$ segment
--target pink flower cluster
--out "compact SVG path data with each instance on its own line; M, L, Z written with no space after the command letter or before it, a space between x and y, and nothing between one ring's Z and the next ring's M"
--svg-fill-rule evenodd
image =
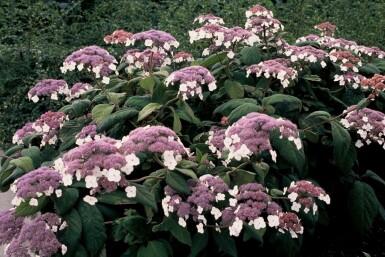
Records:
M194 19L194 23L197 22L203 24L201 23L216 24L223 24L224 22L222 18L212 15L214 14L209 13L207 14L201 15Z
M166 32L152 29L152 30L142 32L134 34L131 38L131 42L132 46L136 41L144 41L145 46L150 48L154 52L162 53L167 52L172 52L172 47L177 48L178 48L179 44L179 43L173 36Z
M216 89L216 80L206 68L201 66L190 66L174 72L170 74L170 76L166 78L165 82L166 86L173 85L176 83L179 83L179 87L178 96L181 95L184 100L192 97L197 96L202 100L203 99L202 88L203 85L207 84L209 92Z
M246 16L246 18L255 17L273 17L273 13L262 6L257 4L257 5L252 6L249 10L247 10L245 14Z
M227 129L209 132L209 137L206 144L208 144L211 151L221 157L223 152L229 151L226 162L230 162L233 158L239 161L243 158L248 158L253 154L259 154L264 151L269 151L275 162L277 154L272 148L269 137L269 132L275 130L279 130L282 137L286 137L289 141L293 141L299 150L303 146L299 137L296 125L289 121L281 118L277 119L261 113L250 113L243 117Z
M165 52L155 52L151 49L147 49L141 52L139 49L131 49L124 54L123 59L128 63L128 67L126 68L128 73L133 73L137 69L143 69L143 76L147 76L153 71L155 67L163 67L171 64L171 60Z
M372 78L366 78L361 80L361 87L365 89L372 89L377 94L381 91L385 91L385 76L379 74L375 74Z
M324 60L327 55L326 52L320 49L315 48L311 46L289 46L285 48L285 55L289 57L291 57L290 58L292 62L301 61L308 63L313 63L320 62L320 63L322 67L326 67L326 62L325 64Z
M334 81L338 81L341 86L347 85L351 85L354 89L357 89L365 78L365 77L357 73L353 72L346 72L348 73L338 74L334 75ZM362 85L361 86L364 88Z
M309 34L309 35L302 37L298 38L296 41L296 43L308 41L318 41L320 37L317 35L313 34Z
M79 83L76 83L70 88L66 98L66 101L70 101L73 99L78 98L89 91L93 88L91 84L85 83L77 82Z
M327 36L332 37L336 28L337 28L336 25L333 24L329 22L326 22L319 24L314 27L316 29L320 30L321 32L321 36Z
M94 73L96 78L103 77L103 83L108 84L109 80L108 76L116 70L116 59L105 50L97 46L89 46L74 52L65 59L61 68L62 73L66 73L68 70L73 71L76 67L80 72L84 68Z
M48 143L49 145L55 144L58 138L59 131L60 129L68 118L66 114L62 112L53 112L49 111L41 115L40 119L37 120L33 123L32 128L38 133L42 133L41 147Z
M332 62L338 64L342 71L346 72L350 70L354 71L355 72L359 72L358 67L363 65L362 64L360 58L356 57L355 55L348 51L338 50L333 50L329 53L329 57Z
M93 140L98 140L104 136L102 135L98 135L97 132L97 126L95 125L88 125L84 127L83 127L81 131L75 136L76 142L77 145L81 145L87 142L89 142Z
M29 136L35 134L36 134L36 130L33 127L33 122L27 122L22 128L17 130L14 135L12 139L12 143L15 144L21 144L23 143L22 140L24 137Z
M103 190L107 192L111 192L117 189L118 186L122 186L130 189L128 182L125 178L125 175L130 175L135 166L139 164L139 159L134 153L125 155L120 152L118 147L121 142L108 137L103 137L103 138L85 143L69 151L63 155L63 157L56 160L54 167L62 176L64 186L70 186L73 182L74 175L79 182L83 178L86 183L86 188L90 188L90 194L83 199L90 204L95 204L97 200L93 195Z
M322 45L328 48L343 48L347 50L354 50L357 48L357 44L356 42L347 40L342 38L336 39L330 38L327 42L323 42Z
M44 213L32 219L28 222L23 223L19 232L12 240L6 249L5 254L10 257L22 257L37 256L46 257L53 256L60 248L62 256L66 253L67 247L59 242L56 236L56 232L65 228L67 223L61 221L60 217L54 213ZM4 222L2 219L0 222ZM13 213L14 218L16 218Z
M357 134L361 137L356 141L355 146L359 148L363 146L365 142L368 145L374 142L384 146L383 147L385 150L385 115L381 112L367 108L364 108L358 111L355 111L356 107L357 106L353 105L346 110L347 114L345 118L340 121L345 128L357 130Z
M289 86L290 80L296 79L297 75L297 71L291 67L292 64L290 60L282 58L273 59L264 61L257 64L252 65L247 68L247 75L248 77L251 73L255 73L257 77L263 76L267 78L271 77L279 79L284 88Z
M54 100L58 100L58 94L62 94L67 95L69 91L67 83L63 80L45 79L36 84L28 93L28 98L34 102L36 102L35 103L39 101L39 97L46 96L50 96L50 98Z
M125 44L126 46L130 45L131 41L132 33L124 31L125 30L116 30L110 35L108 35L104 37L104 41L105 43L114 44Z
M259 38L263 38L269 41L280 31L284 31L284 27L279 20L273 18L273 13L260 5L255 5L249 9L246 13L247 20L245 24L245 28L251 31L256 34Z
M37 198L44 195L49 196L55 192L58 197L62 196L61 195L61 190L57 188L60 186L62 179L60 174L54 170L50 168L46 167L41 167L37 169L26 174L19 178L11 185L11 189L16 195L12 201L12 205L19 206L21 202L28 200L29 205L33 206L37 206L38 202Z
M133 155L137 153L144 152L149 152L153 154L162 154L163 163L167 168L171 170L175 169L177 162L181 160L181 155L188 154L188 151L183 145L176 133L172 130L166 127L162 126L147 126L145 127L139 127L131 131L128 136L122 138L122 142L120 147L120 152L126 155Z
M385 58L385 52L380 49L377 47L368 47L360 45L355 48L354 52L361 55L365 55L371 57L376 57L381 59Z
M312 209L313 211L313 215L315 215L318 209L318 207L315 202L313 198L317 198L322 201L323 201L327 204L330 204L330 198L328 194L321 188L316 186L308 181L302 180L300 181L292 182L288 188L284 188L284 193L288 192L288 197L292 203L291 210L296 211L294 212L299 212L302 207L304 212L307 213Z
M194 57L190 53L184 52L180 52L176 53L173 57L173 60L175 63L190 62L194 61Z

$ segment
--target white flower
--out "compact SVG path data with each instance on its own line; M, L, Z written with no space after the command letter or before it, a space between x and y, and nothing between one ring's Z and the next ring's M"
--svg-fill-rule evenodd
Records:
M181 217L179 217L178 224L183 227L187 227L185 226L187 225L185 220Z
M107 179L112 182L119 182L121 180L121 176L120 171L112 168L107 171Z
M229 231L230 235L237 237L238 237L242 229L243 225L243 221L238 219L237 217L233 224L229 227Z
M17 196L15 196L11 202L11 204L15 206L19 206L21 203L23 199L24 198L21 198Z
M68 225L66 221L65 221L60 225L59 230L59 231L62 230L68 226L66 225Z
M136 197L136 187L134 186L127 186L125 190L127 197L130 198Z
M177 164L177 163L173 154L174 154L174 151L165 151L162 155L164 161L163 162L166 167L171 170L174 170Z
M216 202L225 200L225 195L222 193L218 193L215 197Z
M65 174L62 176L63 184L64 186L68 186L72 184L73 177L71 177L73 176L69 174Z
M39 101L39 97L35 95L36 96L34 96L30 99L35 103L37 103Z
M270 153L273 161L276 162L277 155L276 151L272 150L269 150Z
M62 255L65 255L67 251L67 247L63 244L62 243L61 248Z
M86 196L82 199L89 204L91 205L95 205L96 201L97 203L98 201L96 197L93 197L89 195Z
M170 196L165 196L167 197L163 198L161 203L162 205L162 207L164 211L165 216L168 217L169 215L169 207L168 209L169 205L168 204L171 198Z
M254 228L258 230L259 229L265 228L266 227L266 223L264 219L262 218L264 217L259 217L253 221L254 227Z
M364 145L361 140L357 140L357 142L355 144L356 147L359 148L363 146Z
M102 82L102 83L107 84L111 83L110 82L110 78L108 77L103 77Z
M296 192L293 192L289 194L288 197L289 198L291 202L293 202L297 199L298 195Z
M85 177L86 187L87 188L97 188L98 186L97 180L96 176L89 175Z
M327 204L330 204L330 196L327 194L323 195L325 194L319 194L321 195L317 198L323 201Z
M200 206L198 206L197 211L200 215L203 211L203 208Z
M216 220L220 218L222 215L221 211L217 208L216 207L212 207L211 212L209 212L213 215Z
M299 212L299 211L301 207L301 205L299 203L295 202L294 201L291 207L291 209L297 212Z
M233 189L228 190L228 191L230 195L235 197L238 193L238 187L236 184Z
M204 232L204 228L203 223L199 223L196 227L197 227L197 232L203 234Z
M29 202L29 205L34 206L38 206L38 202L37 199L33 198L31 198Z
M267 220L268 218L268 225L271 227L277 227L279 224L279 217L276 215L268 215Z
M233 51L229 51L231 52L228 52L227 56L229 59L233 59L235 55Z

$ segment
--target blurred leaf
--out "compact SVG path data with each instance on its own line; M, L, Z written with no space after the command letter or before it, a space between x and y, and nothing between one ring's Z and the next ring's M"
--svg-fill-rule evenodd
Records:
M364 73L371 74L380 74L381 72L381 70L380 70L374 65L370 63L368 63L364 65L360 67L359 66L359 71Z
M39 167L41 163L41 155L40 148L36 146L32 146L28 148L21 151L21 155L25 157L30 157L33 162L33 166L35 167Z
M378 201L373 188L369 185L360 181L355 181L351 190L349 194L348 204L349 212L350 217L353 223L354 228L363 236L372 226L373 222L376 217L378 213L379 208Z
M92 110L92 117L94 121L98 124L102 122L107 116L111 114L114 108L114 105L106 104L98 104L100 105L96 105Z
M143 96L133 96L129 97L127 101L125 102L124 106L133 107L137 107L141 109L145 107L147 105L151 103L151 97L150 95L147 95Z
M150 115L150 114L156 110L160 109L162 106L161 104L155 103L151 103L147 105L139 112L138 119L138 121L140 121L144 119Z
M236 99L243 98L244 94L244 90L242 85L238 82L233 80L226 80L224 86L227 93L230 97L232 99Z
M266 231L266 228L256 229L253 226L249 225L245 222L244 222L243 226L244 228L243 241L247 241L251 238L255 239L257 242L259 247L263 245L263 236Z
M103 216L95 205L91 205L83 201L80 201L77 207L78 213L80 217L82 226L82 241L85 247L92 256L98 256L102 250L104 246L105 242L107 238L104 222Z

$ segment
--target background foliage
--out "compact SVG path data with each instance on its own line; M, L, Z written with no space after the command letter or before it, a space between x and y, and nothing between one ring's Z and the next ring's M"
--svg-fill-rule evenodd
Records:
M247 8L255 4L261 4L273 11L275 16L285 25L286 39L293 41L298 37L313 32L313 26L327 20L338 26L337 36L369 46L381 46L385 37L385 23L381 13L385 0L352 0L242 0L238 1L224 0L160 0L156 1L146 0L64 0L60 1L48 0L3 0L0 4L0 117L0 146L7 147L11 141L12 134L26 122L36 119L43 112L51 108L48 103L33 105L26 97L26 92L39 80L46 78L60 78L58 68L65 57L74 50L92 44L103 46L103 36L117 29L123 29L134 33L150 28L163 30L175 35L183 47L188 47L189 52L195 52L187 42L187 30L192 23L194 18L200 14L210 12L225 19L227 26L244 24L245 20L244 13Z

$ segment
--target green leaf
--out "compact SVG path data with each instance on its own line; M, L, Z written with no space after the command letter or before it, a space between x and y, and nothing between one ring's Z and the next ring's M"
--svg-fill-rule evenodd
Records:
M72 147L76 142L76 138L74 136L70 136L68 137L64 140L63 141L60 146L59 149L60 152L64 151Z
M244 94L244 89L242 85L238 82L233 80L227 79L224 85L225 89L225 90L230 97L230 98L235 99L243 98Z
M293 45L298 46L308 46L308 45L312 46L316 48L320 48L320 45L315 41L303 41L301 42L297 42Z
M104 220L102 215L98 209L95 205L91 205L83 201L80 201L77 207L78 212L81 220L82 226L82 237L84 245L87 250L92 256L96 256L100 253L104 246L105 242L107 238L106 231L104 224Z
M186 160L181 160L180 162L179 160L177 167L179 167L183 169L188 169L197 167L199 165L195 162L194 162ZM196 158L198 161L198 152ZM201 155L199 159L203 156Z
M371 102L371 101L365 98L366 99L363 99L359 102L358 102L356 106L356 110L357 112L368 106Z
M214 240L219 248L229 255L235 257L237 257L237 248L234 240L227 232L223 231L220 233L213 231L213 234Z
M155 81L153 77L150 76L142 79L141 79L139 83L140 87L144 89L149 91L151 95L153 93L155 85Z
M74 254L78 249L81 236L82 232L82 223L79 215L76 209L72 209L70 212L63 216L62 215L63 220L67 222L67 227L63 230L59 230L57 234L58 238L59 241L67 247L67 252L65 256L73 256ZM84 255L79 255L80 256L88 256L88 254Z
M76 203L79 197L79 192L78 190L74 188L69 188L63 187L61 188L62 192L62 196L60 197L53 196L51 197L54 203L54 208L55 206L56 211L59 215L63 215L64 214L72 208Z
M157 206L155 198L155 196L151 193L150 188L147 187L143 185L135 183L129 183L137 188L136 195L133 199L134 201L142 204L148 207L149 207L155 211L157 211Z
M274 95L267 97L263 98L262 102L262 106L275 105L273 104L282 103L289 103L297 107L299 111L302 109L302 104L301 100L295 97L290 95L280 94L274 94Z
M310 113L307 117L306 115L306 119L311 119L318 118L316 119L326 120L330 118L331 116L328 112L322 111L317 111Z
M264 184L264 180L268 173L270 168L268 164L264 162L252 162L252 166L255 171L257 174L258 178L258 182L262 184Z
M221 53L216 53L208 57L201 63L199 65L204 67L208 69L209 69L215 64L219 62L222 62L227 56L227 52L223 52Z
M173 114L173 119L174 117L173 124L173 131L175 131L177 133L181 131L182 127L181 121L180 120L173 107L169 106L168 108L172 110Z
M172 255L172 251L171 247L167 241L161 239L159 240L155 240L149 241L146 247L142 246L138 251L137 257L167 257Z
M76 257L89 257L89 255L85 247L81 244L79 244L77 249L76 250L75 254L73 256ZM71 255L66 254L65 256L71 256Z
M263 245L263 236L266 231L266 228L262 228L258 230L253 227L254 226L248 225L245 221L243 225L244 228L243 241L247 241L251 238L255 239L257 242L259 247Z
M187 228L180 226L176 220L176 215L170 215L169 217L165 217L162 223L153 227L153 232L164 231L170 231L173 236L179 241L184 244L191 246L192 244L190 233L187 229Z
M349 194L348 205L349 212L352 224L357 231L362 235L369 231L378 213L379 207L377 198L373 188L369 185L363 182L359 181L355 181L351 190Z
M356 158L356 154L355 147L351 145L351 139L350 135L345 128L336 121L331 121L332 135L334 148L333 153L333 157L336 162L337 166L345 173L349 171L352 167Z
M244 184L251 183L255 182L256 173L251 172L249 171L238 169L236 172L232 173L231 174L232 177L235 184L239 186Z
M25 201L20 203L20 205L16 207L15 214L17 216L29 216L34 214L42 210L48 202L48 198L44 195L38 198L37 197L38 205L36 206L31 206L29 203L29 198L25 199Z
M118 105L121 101L126 95L126 93L119 93L109 92L107 96L108 98L109 103L114 105Z
M193 170L189 169L179 168L175 168L175 170L194 179L198 179L196 174Z
M176 172L172 171L168 172L167 172L165 180L167 184L175 190L181 193L186 194L190 194L191 192L191 190L187 182L185 177Z
M216 108L213 113L214 115L219 113L223 116L227 116L236 108L246 103L250 103L256 105L258 105L258 101L254 99L250 98L244 98L242 99L234 99L227 101Z
M98 124L102 122L107 116L111 114L114 108L114 105L106 104L98 104L100 105L96 105L92 110L92 117L94 121Z
M162 106L161 104L157 103L151 103L147 105L139 112L138 119L138 121L140 121L147 117L153 112L156 110L160 109Z
M364 65L360 67L359 66L359 71L364 73L371 74L381 74L381 70L379 69L374 65L370 63L368 63Z
M261 60L261 54L259 48L255 46L250 46L252 47L245 47L240 51L241 56L240 60L247 65L258 64Z
M2 187L6 187L10 185L12 183L18 178L26 174L26 172L20 168L16 167L13 166L3 172L2 171L1 177L2 183Z
M195 257L207 246L209 239L208 231L206 229L203 234L199 233L198 233L193 237L191 247L191 252L189 256L190 257Z
M306 161L305 155L303 150L303 146L299 151L293 141L289 141L287 138L283 137L284 138L279 138L281 134L277 131L272 131L270 134L270 140L274 150L275 148L280 156L291 165L297 169L302 176L305 168L305 159Z
M4 152L4 156L11 157L14 153L18 152L23 149L24 149L24 145L16 145L10 148L6 151ZM2 167L6 161L8 159L6 158L1 158L0 167Z
M275 230L273 234L272 232L269 237L267 239L269 243L269 249L271 252L273 256L278 256L293 257L297 255L301 248L303 237L302 235L298 235L298 238L292 238L292 237L289 232L285 231L285 233L282 233L277 230Z
M26 172L31 171L35 169L33 163L32 159L29 157L19 157L19 158L11 160L10 163L11 164L22 169L22 170Z
M32 146L28 148L21 151L21 155L25 157L29 157L31 158L33 162L33 166L35 167L39 167L41 163L41 155L40 148L36 146Z
M75 117L79 117L83 115L86 111L92 104L93 103L89 100L87 99L83 99L81 100L74 100L71 105L71 108L73 113Z
M179 100L177 103L183 114L189 118L190 119L186 120L197 125L200 125L201 123L201 121L195 116L194 112L186 101L182 100ZM177 114L178 114L179 118L182 118L180 110L176 110Z
M131 215L133 216L123 218L122 220L122 224L125 229L130 233L136 237L139 238L145 238L150 235L148 234L151 232L150 225L147 224L145 218L139 215Z
M124 106L127 107L137 107L141 109L145 107L147 105L151 103L151 97L150 95L147 95L143 96L133 96L129 97L127 101L125 102Z
M132 118L138 114L138 111L134 109L130 108L125 108L117 111L109 115L101 122L97 128L99 134L111 128L117 124L120 123L124 123L126 119Z
M302 77L302 78L309 81L318 82L322 81L322 79L317 75L313 75L307 74Z
M134 204L135 202L127 197L126 192L116 190L108 193L99 194L97 197L98 201L99 202L104 203L112 205L121 205Z
M236 108L229 114L228 119L230 126L244 116L250 113L254 112L258 112L263 108L260 106L255 104L249 103L244 103L243 105L239 106Z
M385 180L383 179L374 172L370 170L367 170L365 174L360 177L363 178L368 178L370 179L378 182L384 186L385 186Z

